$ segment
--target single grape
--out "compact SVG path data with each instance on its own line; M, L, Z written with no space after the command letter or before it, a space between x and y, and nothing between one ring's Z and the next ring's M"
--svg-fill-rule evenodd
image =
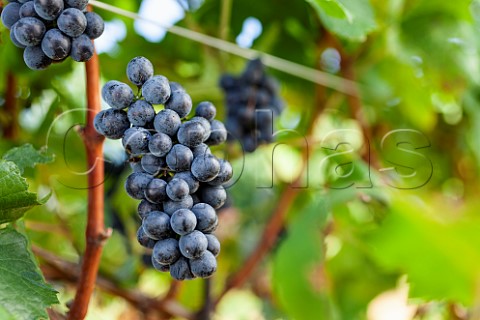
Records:
M16 47L24 49L25 47L26 49L26 46L20 43L16 37L15 34L15 32L11 31L10 34L10 38L12 42ZM12 27L13 30L15 27L15 23Z
M189 264L188 259L184 258L185 257L180 257L176 262L171 265L170 266L170 275L176 280L188 280L193 279L196 277L191 273Z
M170 265L165 265L160 263L155 259L151 255L151 262L153 267L157 270L163 272L169 272L170 268Z
M150 181L145 190L145 196L148 201L155 203L161 203L166 200L168 199L168 197L166 191L167 184L164 180L155 178Z
M13 25L17 23L20 19L21 18L19 12L22 5L18 3L13 2L6 5L1 12L1 20L4 25L7 29L11 29Z
M178 260L182 256L179 250L178 241L172 238L167 238L169 239L160 240L156 243L153 249L152 256L156 261L162 264L171 264Z
M169 168L176 171L187 171L189 170L193 160L193 154L191 150L187 147L180 144L175 144L172 148L168 154L167 153L166 161Z
M155 110L151 104L143 100L138 100L133 103L129 106L127 114L130 121L133 126L144 127L148 123L153 121L155 117Z
M158 211L153 211L148 214L143 220L142 224L145 234L152 239L157 240L164 239L169 237L171 231L170 224L170 217L166 214L162 212Z
M175 111L167 109L163 109L155 116L154 123L154 127L156 131L166 134L171 137L174 137L177 133L178 130L181 125L181 120L179 116Z
M218 145L226 141L227 135L227 131L223 123L217 120L213 120L211 123L211 133L209 137L206 142L206 144L211 145Z
M35 10L39 16L43 19L48 20L54 20L57 18L64 8L64 1L62 0L34 0L34 6Z
M160 204L155 204L150 202L146 200L142 200L139 204L137 210L137 212L139 216L142 221L150 212L157 211L162 211L164 207ZM151 181L156 180L155 178ZM147 187L148 189L148 184Z
M200 257L207 249L208 245L208 241L205 235L201 231L195 230L190 233L181 236L179 241L179 245L180 251L184 257L190 259L194 259Z
M103 33L105 28L105 24L103 19L99 15L94 12L86 12L85 15L87 23L85 31L85 34L91 39L96 39L100 37Z
M192 274L198 277L207 278L213 275L217 268L217 263L215 257L210 251L206 250L199 258L193 259L189 261Z
M195 193L198 189L200 185L199 181L192 175L190 171L181 171L183 172L178 172L174 175L174 179L176 178L181 179L187 183L189 190L189 194L191 194Z
M19 20L15 25L13 32L15 32L15 36L18 41L22 44L26 46L35 46L40 44L44 35L46 31L46 27L42 21L36 18L31 17L27 17Z
M145 199L145 191L149 183L152 179L152 176L145 173L132 173L127 179L125 183L125 190L129 196L135 199Z
M231 165L227 160L221 159L220 161L219 159L220 165L220 170L217 176L212 180L208 183L211 185L217 186L222 185L227 182L232 178L233 174L233 169Z
M158 75L159 76L154 76L145 82L142 87L142 94L145 100L153 104L165 104L170 97L171 92L168 80L166 77Z
M152 77L154 73L154 69L152 63L145 57L140 56L134 58L128 63L127 68L127 76L130 81L134 84L138 86L142 86L146 81Z
M170 82L169 85L170 85L171 93L178 92L186 92L186 91L179 83L175 82Z
M201 200L206 203L210 205L215 209L219 209L225 202L227 197L225 189L221 186L205 186L201 188Z
M110 106L115 109L123 109L129 107L132 103L134 99L134 95L132 89L126 84L116 80L112 80L107 82L102 89L102 97L106 103Z
M89 60L93 57L94 51L95 50L92 42L88 37L87 35L83 34L78 37L73 39L72 43L71 56L74 61L81 62L85 62Z
M189 195L189 187L187 183L187 182L182 179L177 178L173 178L168 184L166 188L166 192L169 198L174 201L180 201Z
M71 39L67 36L62 33L59 29L49 29L45 34L41 44L42 49L47 56L53 60L61 60L65 58L69 55L71 48Z
M165 159L160 157L156 157L155 155L148 153L143 156L141 160L141 164L144 171L148 173L153 175L157 175L166 165Z
M25 3L20 7L19 12L20 19L21 18L30 17L40 18L36 12L34 8L34 2L32 1L30 1Z
M190 95L189 95L184 91L176 91L171 93L170 98L166 101L165 105L166 109L170 109L174 111L182 118L186 117L190 112L192 108L192 101Z
M184 145L190 147L195 147L203 142L206 134L206 131L204 127L200 122L196 121L187 121L182 124L179 129L177 133L177 137L179 142Z
M40 46L32 46L27 48L26 47L23 55L24 61L29 68L33 70L42 70L47 68L52 62L50 58L45 55Z
M148 153L148 145L151 135L149 131L143 128L133 127L126 130L122 139L122 143L127 152L131 154L136 155L144 154Z
M199 145L194 147L191 149L194 157L196 158L197 157L205 156L211 154L211 151L208 145L207 145L203 143Z
M206 119L209 121L213 121L216 115L216 108L211 102L205 101L198 104L195 110L195 115Z
M137 231L137 239L138 243L144 247L149 248L153 248L155 245L155 240L152 239L147 236L142 227L140 227Z
M154 134L151 138L149 142L149 151L154 155L159 157L163 157L166 156L171 149L173 145L171 138L167 135L163 133L159 132L159 133Z
M193 161L191 167L191 171L194 176L201 182L205 182L212 181L219 174L220 170L220 164L218 160L215 156L211 155L206 155L204 156L196 157Z
M205 130L203 140L202 138L202 142L207 140L210 135L211 131L211 125L209 121L202 117L196 116L192 118L191 117L190 122L197 122L201 124Z
M205 230L210 230L215 223L218 218L215 209L211 206L205 203L198 203L193 206L191 210L195 215L197 220L196 229L202 232L205 232Z
M189 195L181 200L182 201L178 201L168 200L163 203L164 210L163 211L169 215L171 215L178 210L183 209L191 209L193 205L193 200L192 196Z
M176 211L171 215L170 223L172 230L176 233L180 235L185 235L195 230L196 224L196 218L195 214L191 211L187 209L180 209Z
M216 258L219 254L221 249L220 243L216 236L212 234L205 234L206 237L208 241L208 245L207 250L210 251Z
M87 26L87 20L83 12L75 8L67 8L60 14L57 20L57 25L60 30L67 35L71 37L78 37L83 34Z
M128 121L127 114L122 110L109 109L100 111L95 117L94 120L94 126L99 133L110 139L118 139L122 138L126 130L130 128L130 122Z
M204 234L208 234L212 233L217 229L219 221L217 215L217 218L212 226L207 229L203 230Z
M82 11L85 10L88 4L88 0L64 0L64 1L68 7L73 8L75 8Z

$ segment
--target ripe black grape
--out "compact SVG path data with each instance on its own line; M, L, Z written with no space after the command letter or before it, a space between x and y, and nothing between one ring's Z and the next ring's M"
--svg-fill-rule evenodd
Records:
M265 68L260 59L256 59L249 62L244 71L238 78L231 75L224 75L220 81L220 85L223 89L225 93L225 99L228 110L226 124L229 134L228 140L239 139L245 152L252 152L261 144L273 142L274 123L275 117L279 116L284 108L284 104L281 98L278 96L279 86L275 79L266 75Z
M10 31L10 39L14 45L25 50L23 54L25 64L32 70L41 70L46 68L53 62L63 62L69 55L74 61L81 62L89 61L94 53L94 46L91 40L100 37L104 30L104 21L98 14L85 11L89 0L20 0L6 4L1 14L1 21ZM37 46L40 48L27 50L24 48ZM38 49L43 50L43 55Z
M216 112L214 105L209 102L201 102L195 110L195 116L187 120L192 107L191 99L182 86L175 82L170 82L164 76L154 75L152 63L143 57L136 57L127 65L127 76L133 85L139 87L139 95L135 96L130 86L118 81L108 81L102 89L102 97L111 108L98 113L94 121L94 126L98 133L113 139L121 138L133 172L125 181L125 192L132 198L141 200L137 210L142 223L137 235L139 243L144 247L153 248L152 263L155 269L165 272L169 271L173 279L184 280L211 276L217 267L215 258L220 250L220 243L211 233L217 228L219 219L215 210L223 205L227 196L223 186L233 175L232 166L225 160L216 158L212 153L208 144L216 145L225 141L227 137L226 129L220 121L214 119ZM157 113L151 104L163 104L164 108Z

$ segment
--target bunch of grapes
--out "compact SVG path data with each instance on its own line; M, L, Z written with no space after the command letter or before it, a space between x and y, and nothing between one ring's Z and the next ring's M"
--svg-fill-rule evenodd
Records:
M241 140L245 152L253 152L259 144L265 143L269 143L273 141L273 131L274 119L284 110L284 103L278 95L279 87L275 79L266 75L264 66L260 59L250 60L245 70L238 78L228 74L221 76L220 85L226 93L226 103L228 110L226 127L230 133L229 138Z
M104 30L104 21L98 14L85 11L89 0L19 0L11 2L4 7L1 16L2 23L10 30L10 36L12 43L16 46L24 49L23 57L26 64L30 69L37 70L45 69L53 62L62 62L70 55L76 62L86 62L94 55L94 47L91 40L100 37Z
M230 163L213 155L209 146L223 143L227 137L227 132L222 122L215 120L216 108L211 102L202 102L197 105L194 116L187 118L192 108L192 100L183 87L161 75L155 75L152 63L144 57L136 57L130 61L127 67L127 75L130 81L139 88L137 97L129 85L118 81L108 81L102 89L102 96L111 108L100 112L95 116L94 126L99 133L110 139L121 139L130 161L133 172L126 180L125 188L128 195L141 201L138 207L138 213L143 222L137 233L138 242L145 247L152 249L152 263L155 268L164 272L169 271L172 277L179 280L210 277L217 269L216 257L220 250L220 243L212 233L217 228L218 220L216 210L223 206L227 196L223 185L231 179L233 172ZM152 105L162 105L165 107L157 113Z

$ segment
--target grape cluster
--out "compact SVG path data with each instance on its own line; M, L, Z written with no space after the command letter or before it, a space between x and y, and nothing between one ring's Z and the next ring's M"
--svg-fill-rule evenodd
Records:
M228 74L223 75L220 81L220 85L225 92L228 111L226 123L226 127L230 134L228 139L238 139L242 142L243 147L246 152L253 152L259 144L265 143L269 143L273 141L273 129L274 119L284 110L284 101L278 96L279 86L275 79L266 75L264 66L260 59L250 60L241 76L236 77Z
M227 139L227 132L222 122L215 120L216 107L211 102L202 102L197 105L194 115L186 120L192 109L192 100L183 87L161 75L155 75L152 63L144 57L136 57L130 61L127 67L127 77L139 89L137 97L129 85L118 81L108 81L102 89L102 96L111 108L101 111L96 115L94 123L97 132L111 139L121 139L129 158L133 172L126 180L125 187L127 194L135 199L141 200L138 207L138 214L142 220L142 224L137 233L138 242L143 246L152 249L152 263L155 268L164 272L169 271L172 277L179 280L210 277L217 269L216 257L220 250L220 243L212 233L217 228L218 220L216 210L224 205L227 195L223 185L231 179L233 173L230 163L213 155L209 146L222 144ZM158 113L152 105L164 105Z
M23 58L25 63L30 69L37 70L46 69L52 62L62 62L69 56L77 62L86 62L94 55L94 47L91 40L100 37L104 30L104 21L97 13L85 11L89 0L19 0L11 2L4 7L1 16L2 23L10 30L10 37L13 44L18 47L24 49Z

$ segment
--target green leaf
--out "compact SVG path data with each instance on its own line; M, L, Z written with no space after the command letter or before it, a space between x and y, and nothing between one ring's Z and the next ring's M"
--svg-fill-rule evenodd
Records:
M26 145L9 150L3 157L4 160L11 161L15 163L18 167L22 173L26 167L34 167L38 164L45 164L50 163L54 161L54 156L49 154L44 150L37 150L30 144L24 144Z
M331 1L323 0L307 0L315 9L325 27L331 32L343 38L354 41L364 41L367 35L377 27L374 11L369 0L335 0Z
M28 247L27 239L21 234L10 228L0 230L0 268L2 276L0 278L0 304L2 319L13 319L17 320L44 319L49 317L44 309L59 302L56 296L57 292L46 284L34 259Z
M22 217L24 213L35 206L44 204L48 200L49 196L48 196L41 200L37 200L37 195L28 191L28 185L25 179L21 176L19 168L12 162L3 160L0 160L0 224L17 220Z
M413 197L408 199L397 200L392 204L391 211L378 230L374 232L369 241L374 258L385 268L392 271L403 272L407 274L411 289L410 296L436 300L453 300L469 305L474 302L478 288L480 256L478 249L480 245L480 235L478 231L478 221L459 221L447 223L439 218L439 213L429 208L418 199Z
M337 0L306 0L309 2L314 6L316 6L321 7L316 10L321 10L330 17L334 18L343 19L351 19L351 15L345 7Z
M315 200L302 210L300 215L291 223L287 238L283 241L274 258L273 273L273 282L275 294L288 314L294 319L327 319L328 312L324 295L318 288L321 282L320 275L321 266L323 259L323 241L322 232L327 214L327 206L323 200Z

